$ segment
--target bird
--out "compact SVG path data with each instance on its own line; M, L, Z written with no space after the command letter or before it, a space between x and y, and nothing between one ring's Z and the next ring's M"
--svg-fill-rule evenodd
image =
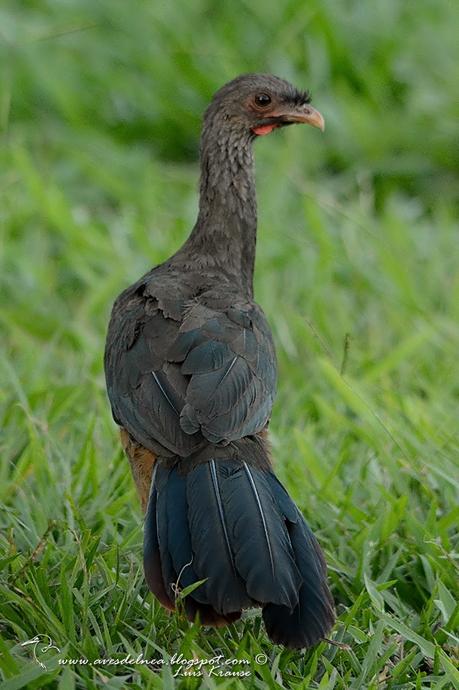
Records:
M237 621L245 609L261 608L267 634L272 642L293 649L310 648L325 638L334 625L335 613L323 552L300 511L274 473L268 428L277 385L276 353L268 320L254 299L253 285L257 224L253 145L258 138L295 123L305 123L324 130L324 118L311 104L310 94L273 75L256 73L240 75L217 90L204 115L200 144L199 208L196 221L188 238L175 254L125 289L114 302L108 328L104 359L107 393L144 513L143 565L147 585L165 609L180 609L188 619L206 626L223 626Z

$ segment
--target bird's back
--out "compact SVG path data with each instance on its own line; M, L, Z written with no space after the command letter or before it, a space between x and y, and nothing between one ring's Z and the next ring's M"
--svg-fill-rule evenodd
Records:
M108 331L105 358L105 367L109 396L115 420L147 448L160 455L185 457L211 443L227 443L261 431L265 427L270 415L276 387L276 362L273 342L267 321L260 307L241 293L240 288L220 269L202 271L188 265L186 271L167 262L153 270L119 296L114 305Z

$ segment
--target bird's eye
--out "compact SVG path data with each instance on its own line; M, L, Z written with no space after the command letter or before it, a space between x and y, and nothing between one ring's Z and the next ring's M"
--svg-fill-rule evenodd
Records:
M254 100L256 105L259 107L264 108L270 105L271 103L271 98L268 94L264 93L261 93L256 95Z

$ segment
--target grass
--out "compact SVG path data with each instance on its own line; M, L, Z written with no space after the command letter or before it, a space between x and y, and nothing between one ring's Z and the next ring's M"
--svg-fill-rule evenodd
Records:
M457 571L459 340L458 206L457 11L447 0L381 4L316 2L207 4L128 3L4 2L0 10L1 92L0 208L1 436L0 664L2 688L237 688L425 690L457 687L458 575ZM271 645L255 612L230 629L206 631L164 612L145 589L141 563L142 521L132 483L108 409L102 371L104 335L111 303L120 290L176 249L191 229L196 210L196 149L200 114L214 88L240 71L270 69L312 89L315 103L327 116L326 134L295 127L256 143L260 226L255 291L273 327L280 365L280 386L271 427L277 470L325 548L339 619L332 636L337 645L323 644L304 654ZM173 676L179 667L160 663L181 652L185 658L237 658L247 678ZM46 633L61 651L38 652L43 669L22 642ZM69 659L118 659L119 665L58 663ZM154 667L127 662L127 655L159 660Z

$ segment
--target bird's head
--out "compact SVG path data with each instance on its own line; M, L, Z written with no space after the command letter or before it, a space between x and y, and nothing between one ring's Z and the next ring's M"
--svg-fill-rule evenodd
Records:
M217 136L224 136L225 132L234 131L240 136L251 138L268 134L278 128L297 123L305 123L324 130L325 123L322 114L310 105L310 96L308 92L298 90L288 82L273 75L265 74L247 74L238 77L225 85L215 94L205 116L205 126L218 129Z

